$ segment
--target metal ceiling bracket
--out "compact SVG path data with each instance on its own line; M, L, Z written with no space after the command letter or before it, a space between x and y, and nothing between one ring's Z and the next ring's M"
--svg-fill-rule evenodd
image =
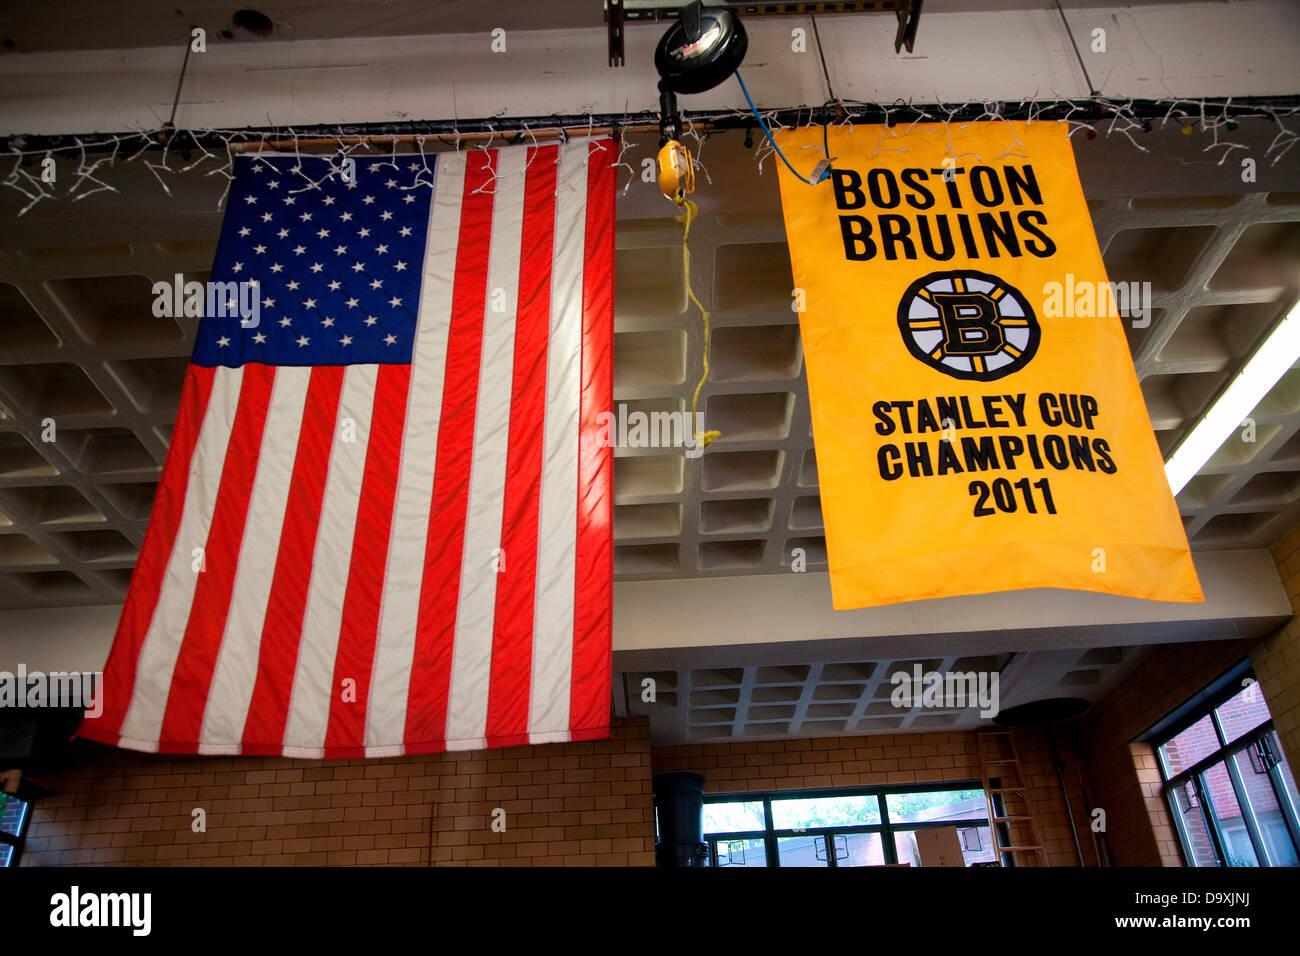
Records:
M894 43L896 53L900 52L902 47L906 46L907 52L912 54L923 3L923 0L907 0L896 12L898 27Z
M624 34L625 24L624 0L605 0L605 16L608 32L608 51L610 67L622 67L625 62Z

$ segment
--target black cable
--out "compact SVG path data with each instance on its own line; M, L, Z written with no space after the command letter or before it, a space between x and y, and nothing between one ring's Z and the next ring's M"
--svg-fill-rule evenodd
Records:
M174 128L174 121L184 80L186 74L189 56L192 48L193 40L192 36L194 27L191 27L185 49L185 54L175 94L170 116L165 128Z
M1082 71L1091 96L1095 96L1099 95L1092 83L1085 64L1061 5L1060 0L1055 0L1055 3L1072 45Z
M828 102L835 102L838 106L838 100L834 94L825 58L815 14L811 14L810 18L812 22L816 44L826 84L828 96ZM829 165L830 158L828 140L828 123L823 123L823 136L824 152Z

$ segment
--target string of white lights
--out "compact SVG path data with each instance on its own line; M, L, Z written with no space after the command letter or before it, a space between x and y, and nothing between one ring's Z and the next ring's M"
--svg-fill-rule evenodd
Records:
M220 209L228 195L236 156L292 151L300 161L293 172L301 179L293 192L314 189L341 170L341 162L357 151L384 149L396 165L400 140L429 172L427 145L433 143L459 152L526 140L539 146L538 132L556 136L556 128L524 124L511 129L503 119L471 134L457 125L445 132L407 135L359 135L312 132L210 128L137 130L108 136L78 136L65 143L29 147L24 137L11 137L0 157L12 163L0 182L26 200L14 215L21 217L42 202L84 199L103 192L119 192L110 172L138 162L148 169L165 195L171 197L175 177L191 174L224 177L226 187L217 202ZM1047 116L1068 123L1068 136L1122 138L1139 152L1150 153L1138 136L1174 124L1187 136L1199 131L1210 140L1200 148L1206 163L1221 165L1250 145L1231 138L1242 116L1231 100L1177 99L1162 102L1164 115L1139 115L1135 102L1096 97L1087 100L1039 99L1036 93L1018 102L919 103L900 100L887 103L837 99L820 107L823 119L833 105L839 128L869 116L881 130L873 154L904 149L894 143L918 123L939 123L959 129L976 122L1004 122L1008 133L1007 147L996 159L1024 155L1012 118L1034 123ZM761 175L775 147L767 136L753 136L754 114L738 109L683 114L684 136L694 140L693 160L705 183L713 181L700 157L710 136L721 129L751 128L756 167ZM1264 151L1263 162L1277 164L1300 140L1300 106L1274 106L1253 104L1244 114L1270 118L1277 131ZM759 114L773 133L817 119L819 108L760 108ZM627 155L637 144L622 136L617 156L610 155L611 164L628 172L622 191L625 195L639 174ZM323 151L333 157L316 180L303 170L304 142L316 156ZM47 167L53 159L75 162L71 177L46 177L32 167ZM587 134L597 129L597 117L587 114ZM571 121L568 129L580 136L581 126ZM418 178L413 188L430 181Z

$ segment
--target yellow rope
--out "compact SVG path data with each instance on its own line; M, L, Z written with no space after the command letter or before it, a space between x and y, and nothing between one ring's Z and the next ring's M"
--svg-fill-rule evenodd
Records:
M694 428L697 421L697 406L700 393L708 377L709 366L708 361L710 342L710 315L694 293L690 275L690 260L687 242L692 221L698 213L698 208L694 202L687 200L680 204L684 207L684 215L675 218L684 224L682 239L683 269L684 279L690 300L700 310L704 328L704 337L702 357L702 375L694 390L691 405L691 423ZM701 452L713 441L721 437L720 430L701 431L697 429L694 435L696 446Z

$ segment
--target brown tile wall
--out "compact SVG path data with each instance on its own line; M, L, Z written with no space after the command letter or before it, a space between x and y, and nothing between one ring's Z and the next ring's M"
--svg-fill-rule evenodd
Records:
M278 758L180 758L141 754L95 746L79 766L44 782L58 792L34 804L22 865L468 865L653 865L653 833L648 724L643 720L615 721L612 740L388 759L319 761ZM195 807L206 811L206 833L191 830ZM492 831L492 814L497 807L505 810L505 832Z

